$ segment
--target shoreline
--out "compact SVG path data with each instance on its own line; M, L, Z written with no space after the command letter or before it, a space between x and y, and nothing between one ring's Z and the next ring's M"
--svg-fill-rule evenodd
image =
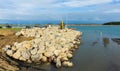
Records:
M9 29L22 28L26 28L26 26L30 26L28 27L32 28L36 25L32 24L33 25L29 24L31 25L25 24L27 25L15 26L10 25L13 27L10 28L6 28L5 26L1 26L3 27L1 28L0 29ZM87 25L75 24L65 24L66 27L69 26L67 27L72 26L120 26L120 25L102 25L100 24L101 25L97 25L95 24L96 25L92 25L90 24L91 25ZM51 25L52 26L57 26L59 24L46 24L48 25L44 24L40 24L36 26L38 27L42 27Z

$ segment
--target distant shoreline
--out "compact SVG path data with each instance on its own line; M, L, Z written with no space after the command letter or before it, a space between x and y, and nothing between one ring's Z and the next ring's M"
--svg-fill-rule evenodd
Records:
M66 25L69 26L120 26L120 25Z
M51 25L56 26L60 24L20 24L22 25L14 24L0 24L0 27L3 28L4 28L8 25L12 26L12 28L25 28L27 26L32 27L36 26L41 27ZM97 24L65 24L65 26L120 26L120 25L109 25Z

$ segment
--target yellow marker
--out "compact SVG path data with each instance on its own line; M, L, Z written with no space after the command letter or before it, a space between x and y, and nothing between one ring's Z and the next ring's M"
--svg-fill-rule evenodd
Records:
M64 27L64 21L62 19L62 30Z

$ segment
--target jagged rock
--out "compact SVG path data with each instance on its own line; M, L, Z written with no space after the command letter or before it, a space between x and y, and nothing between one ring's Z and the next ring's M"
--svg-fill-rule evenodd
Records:
M41 48L39 48L37 53L40 54L44 53L44 51L45 53L44 48L39 49Z
M61 63L60 58L57 58L56 61L56 66L57 68L61 67Z
M23 58L28 59L30 58L30 54L29 51L24 51L26 50L22 51L21 50L21 54Z
M34 48L30 50L31 54L34 55L37 53L37 48Z
M18 36L22 34L23 33L19 32L15 34Z
M19 58L21 55L20 51L16 51L13 55L13 58L18 59L19 59Z
M6 47L2 49L5 51L12 49L11 48L11 46L10 45L6 45Z
M37 62L39 62L43 55L41 54L36 54L31 56L32 61Z
M73 55L70 53L68 53L67 56L68 58L72 58Z
M46 52L43 54L47 57L49 57L53 55L53 53L51 52Z
M73 65L73 63L72 62L68 62L68 67L72 67Z
M64 66L68 66L68 62L66 61L65 61L61 64Z
M63 57L62 59L61 57L61 61L68 61L68 58L67 57Z
M26 47L24 48L30 49L31 46L33 46L29 43L24 45Z
M13 51L12 50L8 50L6 51L7 55L12 56L13 55Z
M18 42L16 42L15 41L14 46L17 46L18 44Z
M13 46L12 49L14 51L18 50L16 48L16 47Z
M59 50L55 50L54 53L57 57L59 55L61 51Z
M10 45L6 45L6 48L10 48L11 46Z
M42 55L41 61L43 62L47 62L47 57L43 56Z
M26 58L25 58L21 56L19 59L19 60L24 61L26 61Z
M73 63L68 61L65 61L61 64L64 66L72 67L73 65Z

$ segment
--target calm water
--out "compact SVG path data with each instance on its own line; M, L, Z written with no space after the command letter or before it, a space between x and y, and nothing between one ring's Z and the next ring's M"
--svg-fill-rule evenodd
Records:
M55 68L55 65L44 65L36 67L21 67L21 71L34 71L32 70L37 71L120 71L120 45L116 42L111 39L114 38L120 38L120 26L74 26L72 27L72 26L68 28L74 28L82 32L83 32L83 36L81 38L82 43L81 44L78 50L75 51L74 56L72 59L72 60L74 64L75 65L71 68L63 67L59 69Z

